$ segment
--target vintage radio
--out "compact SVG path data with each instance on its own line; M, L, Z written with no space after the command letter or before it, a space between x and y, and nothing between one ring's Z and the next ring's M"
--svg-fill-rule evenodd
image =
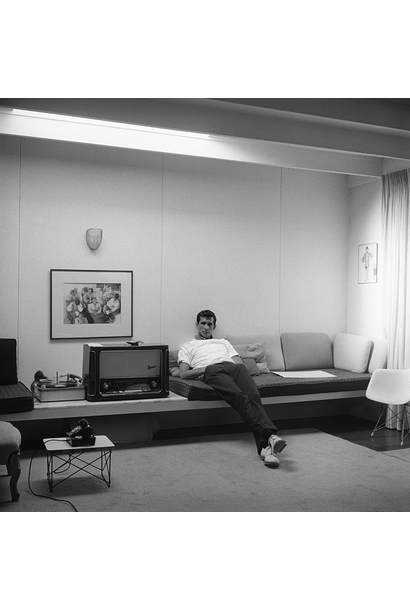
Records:
M147 344L134 345L130 344L100 344L90 343L83 346L83 381L85 388L85 398L89 401L96 401L135 400L167 397L169 393L168 375L169 371L169 351L167 345Z

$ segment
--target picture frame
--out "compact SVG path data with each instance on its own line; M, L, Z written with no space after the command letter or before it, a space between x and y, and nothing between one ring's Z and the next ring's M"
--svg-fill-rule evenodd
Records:
M50 339L73 339L123 337L131 337L133 333L133 272L121 270L90 270L50 269Z
M368 243L358 245L358 284L366 284L377 283L378 273L378 243Z

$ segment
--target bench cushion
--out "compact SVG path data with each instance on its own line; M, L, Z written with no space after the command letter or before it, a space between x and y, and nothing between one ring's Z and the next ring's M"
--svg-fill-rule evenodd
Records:
M321 393L360 390L365 390L370 380L371 375L367 373L363 374L358 374L343 370L329 368L324 370L336 376L335 377L317 378L283 378L273 373L263 374L253 378L261 397L286 396ZM206 401L211 400L219 400L218 396L212 388L201 381L195 380L185 380L175 377L169 377L169 390L190 400Z
M9 385L0 385L0 413L3 414L29 411L34 409L34 399L30 390L21 382Z

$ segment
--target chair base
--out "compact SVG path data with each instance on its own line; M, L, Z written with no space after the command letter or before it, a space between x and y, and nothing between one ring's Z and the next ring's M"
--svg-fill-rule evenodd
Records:
M388 410L394 417L399 418L403 415L401 433L401 446L403 446L404 440L410 433L410 423L409 414L407 408L410 405L407 402L399 413L394 413L389 405L384 405L381 410L379 417L375 426L372 432L371 431L371 436L380 429L387 428L386 423L386 418L380 423L383 418L383 415L387 414ZM405 429L407 426L407 431L405 434Z

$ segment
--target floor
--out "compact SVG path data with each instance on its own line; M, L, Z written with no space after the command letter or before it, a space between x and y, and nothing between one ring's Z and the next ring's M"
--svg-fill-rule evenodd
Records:
M50 494L46 477L45 451L26 451L22 457L21 497L18 503L10 502L8 481L4 482L0 496L0 511L12 512L57 511L75 510L81 512L156 511L234 511L373 512L407 512L410 505L408 478L410 459L410 436L400 446L401 436L400 431L384 429L371 436L374 422L347 415L281 420L277 422L290 444L278 470L265 469L255 454L252 436L243 424L159 431L152 442L118 445L115 452L113 484L109 488L89 475L70 478ZM50 497L58 502L49 502Z
M291 420L281 420L278 424L281 429L315 428L320 431L333 435L358 445L380 452L401 449L401 434L398 430L384 429L377 431L374 436L370 436L375 424L371 421L349 415L334 416ZM154 440L221 434L227 434L235 432L247 432L247 427L241 423L227 426L213 426L160 431L155 435ZM402 448L408 448L410 444L410 439L406 439Z

